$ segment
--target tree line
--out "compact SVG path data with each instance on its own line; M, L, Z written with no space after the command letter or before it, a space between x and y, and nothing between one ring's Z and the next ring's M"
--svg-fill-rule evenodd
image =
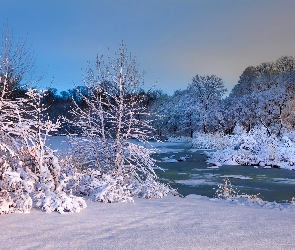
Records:
M157 98L153 105L155 112L159 114L159 118L154 123L159 136L165 135L174 136L188 136L192 137L194 132L210 133L221 132L225 134L231 134L236 126L239 125L243 127L248 131L255 126L262 126L266 128L269 136L274 135L279 136L284 129L294 129L295 123L294 109L295 79L295 59L291 56L283 56L274 62L262 63L260 65L247 67L241 75L238 82L227 97L224 96L227 91L221 78L214 75L208 76L204 76L196 75L186 89L182 90L178 90L171 96L163 94Z

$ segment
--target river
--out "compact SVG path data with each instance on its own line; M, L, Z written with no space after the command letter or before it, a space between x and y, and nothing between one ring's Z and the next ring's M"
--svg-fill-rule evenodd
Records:
M251 195L259 194L259 197L267 201L285 202L295 196L295 171L275 168L265 169L261 167L257 168L250 166L222 166L218 168L206 163L206 156L202 153L206 150L199 150L191 149L188 143L177 143L165 142L161 144L157 143L154 146L160 151L153 156L159 161L157 165L165 171L155 170L162 181L170 184L172 188L177 188L179 193L185 196L189 194L196 194L210 197L214 197L219 184L223 183L225 177L229 178L231 183L241 194L245 193ZM185 161L170 162L188 155L190 158Z

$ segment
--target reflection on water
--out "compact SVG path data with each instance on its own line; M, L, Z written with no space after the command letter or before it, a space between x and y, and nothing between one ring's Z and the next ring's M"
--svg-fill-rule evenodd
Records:
M211 168L213 165L205 163L207 157L203 154L204 150L191 150L188 144L184 143L163 143L158 147L161 151L155 155L156 160L165 159L161 162L158 162L158 166L164 168L166 172L156 170L159 177L165 182L169 182L172 187L177 189L182 195L195 194L202 195L210 197L214 197L215 193L215 189L219 183L223 183L225 177L229 178L233 186L239 189L239 193L256 194L260 193L261 198L268 201L275 201L280 202L292 199L295 195L295 171L273 168L271 169L255 168L251 166L221 166L217 168ZM172 161L167 159L174 159L178 160L187 155L190 155L190 158L183 161Z

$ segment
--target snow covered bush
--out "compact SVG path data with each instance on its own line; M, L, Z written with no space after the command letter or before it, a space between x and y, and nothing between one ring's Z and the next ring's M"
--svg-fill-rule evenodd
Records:
M259 194L253 195L243 194L239 194L239 190L238 189L233 187L229 179L227 177L225 178L224 179L224 183L218 185L218 188L215 193L216 197L216 198L230 201L234 201L238 203L244 203L242 204L248 203L246 204L251 203L260 205L264 205L268 203L268 202L262 200L259 196Z
M239 190L238 189L233 187L229 179L225 178L223 184L219 184L215 194L216 198L226 200L230 202L242 205L250 206L253 205L257 205L261 207L275 209L283 210L283 206L275 201L271 202L270 201L266 201L259 197L259 194L254 195L244 194L239 194ZM291 208L293 199L290 204L287 208Z
M64 182L69 190L71 190L73 194L78 194L76 195L87 197L95 201L110 203L117 202L133 202L132 196L138 187L134 186L133 183L129 183L125 180L121 177L113 177L107 174L101 174L100 170L90 168L86 168L81 171L73 168L72 169L68 168L66 172L63 173L64 178Z
M134 202L133 197L137 196L143 198L161 198L169 193L177 195L177 192L173 190L167 185L159 182L151 177L142 182L139 181L131 175L123 177L119 176L115 177L108 174L102 174L99 170L92 168L82 168L75 164L73 159L63 159L62 164L66 167L62 167L62 178L67 190L71 190L72 193L78 196L82 196L90 198L91 200L109 203L118 202Z
M9 193L5 190L4 190L0 192L1 197L0 198L0 214L4 214L13 213L14 211L13 205L14 203Z
M7 167L7 171L2 174L2 178L0 182L1 190L1 194L0 213L22 212L26 213L29 212L32 207L32 200L30 194L33 190L34 186L33 181L28 178L21 178L20 173L18 172L11 171L11 169Z
M150 199L151 198L161 198L169 194L170 193L175 195L179 195L178 193L169 186L163 183L161 183L152 178L147 178L141 186L141 190L138 194L139 197L144 198Z
M77 213L81 212L83 209L87 207L85 200L81 197L78 197L71 194L72 193L68 194L63 190L53 190L48 188L48 186L44 185L37 189L37 192L34 193L34 199L36 203L35 206L42 209L43 210L47 213L53 212L56 211L62 214L66 212Z
M237 197L238 191L235 187L234 189L231 183L228 178L225 178L223 184L219 184L218 187L218 188L215 193L216 197L219 199L233 200L234 199Z
M291 139L284 135L277 137L273 135L269 136L266 127L253 127L248 133L244 132L232 135L233 136L224 136L224 138L228 137L232 144L222 149L211 152L205 152L208 158L207 162L215 164L240 165L258 165L263 167L268 166L283 168L292 170L295 169L295 144Z
M293 198L291 199L289 208L290 208L294 209L295 207L295 197L291 197Z
M209 133L195 132L193 135L192 143L192 147L196 148L205 149L216 150L220 150L225 149L231 147L235 147L237 138L239 138L244 136L248 133L246 131L241 125L237 124L234 129L232 135L226 135L222 132Z

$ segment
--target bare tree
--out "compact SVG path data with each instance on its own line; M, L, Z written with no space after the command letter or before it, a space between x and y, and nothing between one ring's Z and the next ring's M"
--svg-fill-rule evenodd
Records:
M29 46L27 44L27 40L25 39L19 40L17 43L14 37L13 32L9 27L8 22L4 24L2 39L2 45L0 49L0 90L2 98L7 98L14 99L18 97L23 97L29 82L33 81L31 78L33 74L34 64L34 58Z

